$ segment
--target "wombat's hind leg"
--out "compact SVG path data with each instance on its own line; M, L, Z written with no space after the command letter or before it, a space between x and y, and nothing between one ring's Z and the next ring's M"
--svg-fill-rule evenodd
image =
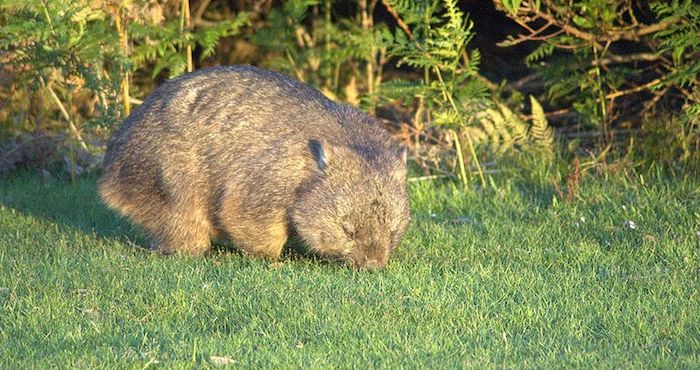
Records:
M168 212L171 210L163 210L167 214L161 214L159 218L154 218L149 222L144 223L148 232L151 237L151 248L165 254L177 254L200 255L204 254L211 246L211 242L212 226L205 212L201 210L196 210L188 212Z
M99 192L106 204L128 217L135 223L143 227L150 236L151 248L165 254L181 253L195 255L201 255L209 249L212 230L212 223L204 201L194 193L183 182L167 181L163 171L145 170L141 167L132 166L108 168L99 185ZM151 163L152 168L158 164Z

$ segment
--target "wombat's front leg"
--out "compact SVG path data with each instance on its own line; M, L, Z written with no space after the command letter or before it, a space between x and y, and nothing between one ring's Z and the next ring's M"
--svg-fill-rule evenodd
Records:
M249 255L271 259L278 259L288 238L288 234L285 210L282 206L271 204L269 199L250 195L242 191L231 183L221 197L216 214L217 225L241 252Z
M283 212L268 214L247 214L241 213L239 209L232 207L228 206L223 206L218 221L219 225L236 247L246 254L269 259L278 259L288 238L288 231Z
M287 228L285 223L281 222L273 223L254 223L238 222L240 223L224 225L225 232L230 236L231 240L243 253L254 256L273 260L278 259L288 238Z

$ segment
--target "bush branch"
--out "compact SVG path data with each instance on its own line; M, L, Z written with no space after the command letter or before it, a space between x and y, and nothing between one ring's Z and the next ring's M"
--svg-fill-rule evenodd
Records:
M387 0L382 0L382 3L389 12L394 18L399 26L409 38L410 39L414 38L412 32L408 26L401 18L396 11Z
M83 149L87 150L87 146L81 135L79 131L73 122L65 107L58 96L49 84L46 83L43 78L40 78L41 85L45 87L56 104L61 112L63 116L68 123L69 129L75 138Z

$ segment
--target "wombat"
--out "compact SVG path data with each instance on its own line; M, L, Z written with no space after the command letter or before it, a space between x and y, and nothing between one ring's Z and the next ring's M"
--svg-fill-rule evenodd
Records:
M171 80L159 87L126 119L109 140L104 161L104 174L99 183L99 192L104 202L143 227L150 236L151 248L166 253L202 254L210 248L212 237L224 237L246 254L277 259L289 237L298 238L318 255L368 269L383 267L401 239L409 218L406 184L406 149L396 144L376 119L352 107L332 102L315 89L281 74L249 66L228 66L202 69Z

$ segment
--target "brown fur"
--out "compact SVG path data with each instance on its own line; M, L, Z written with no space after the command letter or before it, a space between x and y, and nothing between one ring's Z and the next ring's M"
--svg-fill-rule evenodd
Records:
M234 66L204 69L170 81L158 88L124 122L110 140L105 158L104 173L99 185L100 194L106 203L145 228L150 236L153 248L165 253L201 254L209 250L211 237L224 236L247 254L275 259L279 256L290 235L296 235L317 254L368 268L384 266L391 252L399 243L408 221L408 206L405 185L405 151L398 147L375 119L351 107L331 102L316 90L280 74L246 66Z

